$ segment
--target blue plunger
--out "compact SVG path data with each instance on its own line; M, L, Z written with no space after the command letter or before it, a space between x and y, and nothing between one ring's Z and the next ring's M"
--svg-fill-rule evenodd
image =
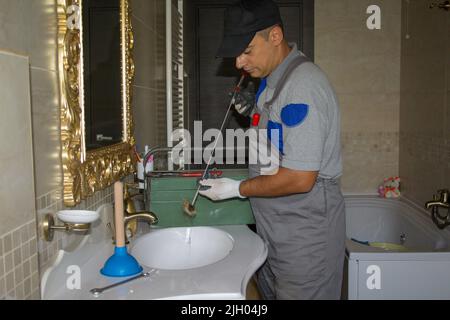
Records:
M120 182L116 182L114 186L115 208L115 232L116 246L113 255L106 261L104 266L100 271L102 275L113 277L126 277L138 274L144 270L139 264L136 259L127 252L127 248L125 244L125 238L124 219L123 214L124 210L123 205L123 184Z
M126 247L115 247L114 253L106 262L104 266L101 270L101 274L111 277L125 277L134 275L139 273L143 271L143 269L132 255L128 254Z

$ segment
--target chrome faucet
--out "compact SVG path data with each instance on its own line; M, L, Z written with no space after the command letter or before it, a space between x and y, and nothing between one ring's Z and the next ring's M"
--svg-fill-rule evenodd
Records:
M446 189L438 190L438 194L433 196L433 200L425 203L425 209L431 209L431 215L433 222L437 225L439 229L443 229L450 225L450 210L449 197L450 191ZM440 213L439 209L446 209L448 213L444 214Z

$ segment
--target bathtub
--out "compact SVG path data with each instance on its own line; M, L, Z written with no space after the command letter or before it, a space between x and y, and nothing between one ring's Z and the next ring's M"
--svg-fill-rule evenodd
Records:
M440 230L434 225L428 212L405 199L382 199L375 196L345 196L347 234L343 297L353 300L360 299L450 299L450 232L446 230ZM386 243L390 245L389 249L362 244L363 242L376 243Z

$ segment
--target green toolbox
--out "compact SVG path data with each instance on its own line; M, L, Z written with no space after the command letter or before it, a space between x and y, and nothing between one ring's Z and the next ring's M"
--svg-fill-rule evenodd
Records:
M183 202L186 200L191 202L197 190L198 186L197 182L199 178L173 175L169 177L165 176L158 176L154 173L147 178L147 205L148 209L157 215L159 222L153 227L174 227L197 226L232 225L253 224L255 223L249 200L247 199L232 199L214 202L209 199L199 195L195 204L196 214L193 218L189 216L183 211ZM241 170L223 170L220 177L224 177L239 180L247 179L248 175L248 171L245 169Z

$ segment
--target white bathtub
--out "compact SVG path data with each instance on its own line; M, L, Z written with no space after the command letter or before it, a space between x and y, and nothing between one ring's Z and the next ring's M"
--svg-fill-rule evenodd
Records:
M346 246L346 277L344 287L344 297L351 299L450 299L450 230L439 230L432 221L427 211L404 199L383 199L373 196L346 196L347 241ZM408 251L387 250L358 243L350 239L361 241L389 243L404 246Z

